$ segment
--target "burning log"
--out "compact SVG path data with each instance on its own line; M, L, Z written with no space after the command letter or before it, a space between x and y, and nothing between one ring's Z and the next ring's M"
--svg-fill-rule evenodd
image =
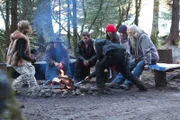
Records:
M52 85L53 87L54 83L58 83L58 86L64 86L64 89L72 90L73 88L73 83L74 85L73 81L69 78L67 77L63 77L59 76L61 77L56 77L52 80L51 87Z
M55 63L55 64L59 69L59 75L58 76L53 78L53 80L46 81L43 85L45 88L62 89L72 90L73 88L73 84L74 84L72 80L69 78L68 78L67 74L66 76L63 69L63 65L60 61L60 63ZM51 86L46 86L47 84Z

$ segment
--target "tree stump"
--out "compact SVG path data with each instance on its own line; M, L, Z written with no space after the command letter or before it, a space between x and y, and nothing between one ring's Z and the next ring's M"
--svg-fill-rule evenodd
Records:
M165 87L167 84L166 76L166 72L158 71L155 70L154 72L155 78L155 83L157 87Z
M160 58L158 62L161 63L173 63L172 50L173 49L160 49L158 50L159 56Z
M159 56L160 58L158 62L161 63L173 63L172 50L173 49L160 49L158 50ZM166 72L156 71L154 71L155 78L155 82L157 87L165 87L167 84L166 76Z

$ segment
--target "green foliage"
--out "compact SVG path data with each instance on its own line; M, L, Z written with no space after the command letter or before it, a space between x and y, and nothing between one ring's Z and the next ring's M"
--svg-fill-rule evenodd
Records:
M112 23L110 24L118 25L119 21L119 20L123 22L123 21L127 20L125 18L127 14L123 15L125 16L121 16L122 14L122 12L127 12L127 8L126 7L128 4L129 0L119 0L115 1L109 0L100 0L96 1L92 0L89 0L85 2L85 6L86 18L83 18L81 15L81 19L85 19L85 25L84 29L90 31L91 31L92 36L97 37L103 37L105 33L105 29L106 25ZM78 23L80 26L84 23Z
M6 56L5 58L6 54L5 56L7 45L6 46L7 41L6 43L5 31L0 29L0 49L1 47L0 52L0 62L5 62Z
M161 17L160 18L167 20L171 20L172 13L170 12L161 12Z
M126 18L127 16L130 17L130 16L131 15L127 14L128 10L127 6L128 6L130 0L95 0L97 1L91 0L77 0L77 18L78 30L78 34L80 35L82 31L88 31L90 32L92 37L96 38L99 37L103 37L105 33L105 29L106 25L110 23L115 25L115 26L119 24L119 20L123 22L127 20ZM67 31L67 10L68 12L66 0L61 0L61 25L63 30ZM52 8L53 18L58 24L59 15L57 11L59 3L55 0L52 0ZM73 13L72 8L72 4L70 1L71 20L71 29L72 27L72 19ZM83 6L84 4L84 8ZM123 15L122 13L123 11Z
M170 12L161 12L160 20L161 19L165 19L163 20L170 21L171 19L172 13ZM167 24L165 23L161 23L161 26L165 28L167 27Z

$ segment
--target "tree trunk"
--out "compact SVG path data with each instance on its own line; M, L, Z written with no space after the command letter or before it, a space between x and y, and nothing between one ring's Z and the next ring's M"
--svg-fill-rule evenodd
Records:
M159 0L154 0L153 16L153 20L151 34L151 38L153 42L157 47L158 45L158 37L159 29L158 25L159 19Z
M76 51L78 39L77 26L77 11L76 4L77 6L76 0L72 0L73 6L73 17L72 21L73 25L73 36L74 50L74 55L76 55Z
M68 43L68 48L71 49L70 40L71 35L70 32L70 13L71 15L70 6L70 1L68 0L67 1L68 9L67 7L68 11L67 18L68 18L67 25L67 29L68 29L67 33Z
M59 36L61 39L61 1L59 0Z
M179 39L179 0L173 0L172 9L172 20L171 24L170 33L167 40L169 41L170 39L170 44L173 45L177 45L177 43Z
M17 0L11 0L12 5L11 10L11 32L14 32L17 28L17 22L18 24L17 15Z
M86 12L85 5L85 1L83 0L82 3L83 16L84 16L81 28L81 34L84 30L84 29L86 18Z
M10 42L9 37L10 33L9 24L9 12L10 6L9 2L10 4L9 0L6 0L6 12L5 25L5 33L6 39L7 43L6 41L6 46L8 47Z
M134 23L138 26L140 13L141 7L141 1L143 0L135 0L135 19Z

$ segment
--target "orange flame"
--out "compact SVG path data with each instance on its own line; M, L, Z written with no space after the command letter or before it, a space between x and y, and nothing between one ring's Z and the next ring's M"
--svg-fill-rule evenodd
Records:
M60 71L60 76L62 77L66 76L64 74L64 72L61 68Z
M67 85L67 87L66 85L67 89L71 90L72 88L72 87Z
M71 90L72 88L71 84L70 86L71 82L72 81L62 78L56 78L52 81L55 82L60 83L58 84L62 86L63 85L67 88L65 89ZM67 74L66 76L64 70L63 72L63 67L64 67L60 61L59 66L59 70L60 74L59 72L59 77L68 77Z

